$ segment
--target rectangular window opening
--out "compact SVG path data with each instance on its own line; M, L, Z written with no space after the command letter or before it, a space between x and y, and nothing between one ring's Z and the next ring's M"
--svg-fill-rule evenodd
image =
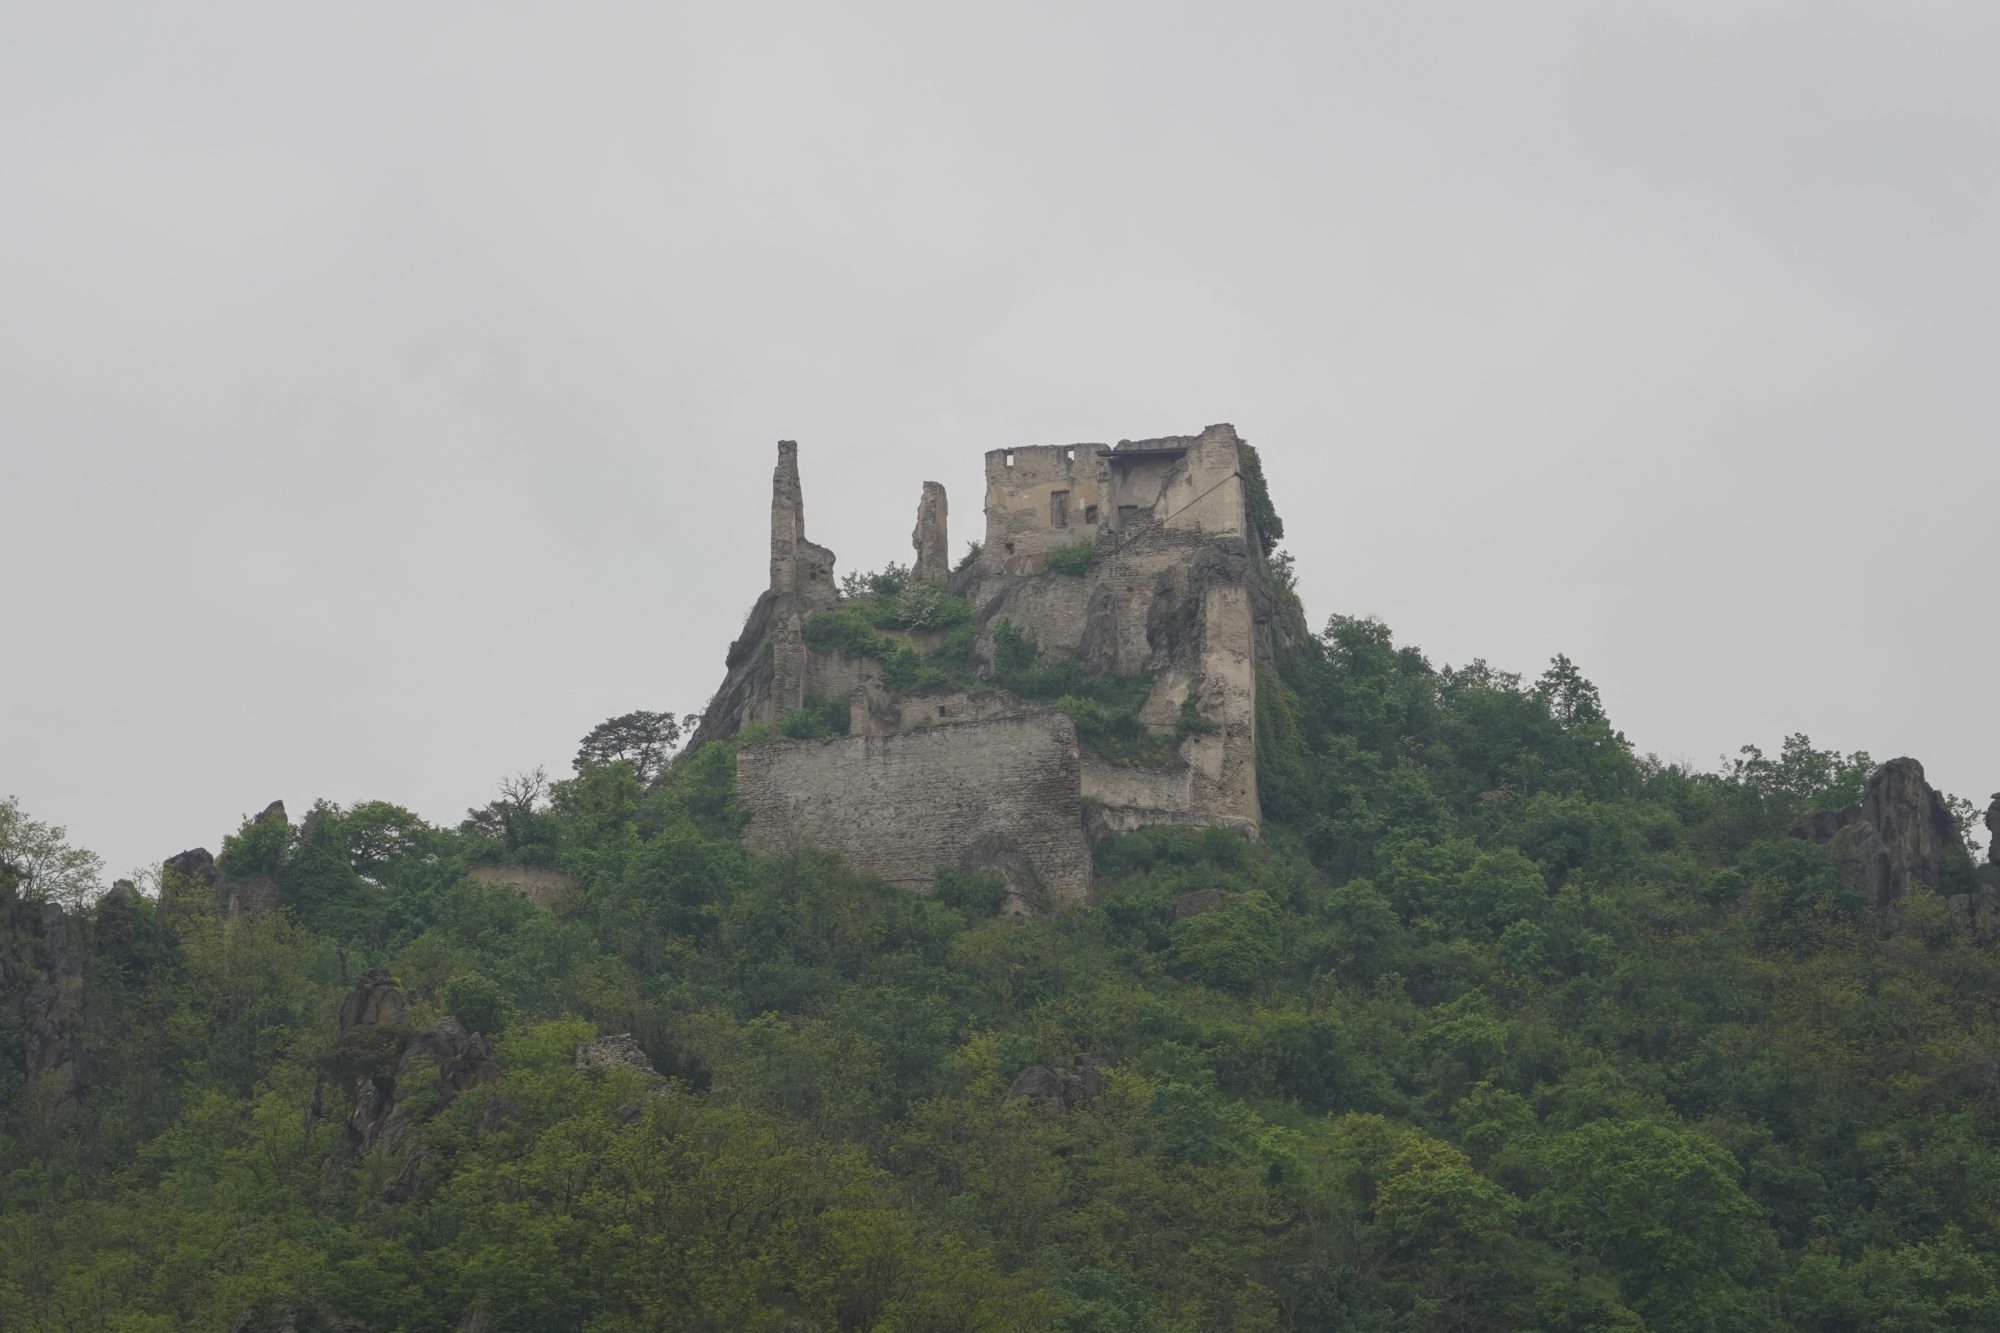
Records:
M1095 525L1098 521L1098 505L1091 504L1085 506L1083 520L1086 525Z
M1051 492L1050 501L1051 527L1068 527L1069 503L1069 492L1065 490Z

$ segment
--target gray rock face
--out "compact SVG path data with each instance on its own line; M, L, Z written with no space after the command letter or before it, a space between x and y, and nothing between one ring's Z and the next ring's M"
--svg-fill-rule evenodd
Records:
M1097 1057L1086 1053L1072 1056L1066 1065L1056 1068L1040 1065L1030 1067L1018 1077L1008 1091L1007 1097L1024 1099L1055 1112L1070 1110L1087 1103L1102 1093L1106 1084Z
M386 969L376 968L363 973L355 988L343 1002L338 1017L339 1031L344 1035L359 1025L402 1024L406 1011L401 987Z
M999 914L1004 917L1025 918L1040 913L1049 896L1033 863L1013 839L1001 833L989 833L976 840L961 857L958 868L971 873L995 876L1002 881L1003 891Z
M162 864L161 883L161 911L169 916L191 911L207 911L217 908L217 871L213 855L206 848L196 847L167 858Z
M1906 757L1885 762L1870 775L1861 800L1843 810L1808 814L1793 828L1793 835L1828 848L1842 876L1878 908L1898 900L1913 882L1937 886L1947 870L1964 863L1966 856L1956 825L1941 795L1929 786L1920 762Z
M399 984L382 968L367 971L341 1006L340 1027L342 1043L365 1044L367 1029L381 1028L383 1056L394 1055L390 1073L363 1073L353 1077L346 1090L350 1106L341 1138L323 1166L322 1179L329 1182L350 1162L379 1147L400 1158L398 1171L383 1192L383 1202L398 1203L413 1197L430 1150L415 1133L421 1124L471 1088L496 1081L500 1072L487 1037L468 1033L456 1018L445 1017L412 1033L402 1027L407 1010Z

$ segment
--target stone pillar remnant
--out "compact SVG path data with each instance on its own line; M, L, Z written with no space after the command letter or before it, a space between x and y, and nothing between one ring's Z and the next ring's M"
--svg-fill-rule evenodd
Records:
M950 576L947 524L947 499L945 489L939 482L925 481L912 538L917 557L911 572L911 581L919 583L942 583Z

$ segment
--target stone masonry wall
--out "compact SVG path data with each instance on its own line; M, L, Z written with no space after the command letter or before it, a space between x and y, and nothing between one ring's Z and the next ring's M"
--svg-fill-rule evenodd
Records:
M738 799L750 816L744 839L753 850L774 853L812 845L837 853L886 880L915 887L929 886L940 866L984 870L999 855L1018 857L1033 867L1043 903L1085 900L1092 864L1080 814L1080 755L1073 726L1064 715L1049 711L887 734L747 746L737 754Z

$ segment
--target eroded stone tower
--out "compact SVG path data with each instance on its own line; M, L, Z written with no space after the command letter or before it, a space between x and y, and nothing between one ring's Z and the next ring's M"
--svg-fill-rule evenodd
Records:
M999 873L1021 910L1088 896L1092 836L1159 823L1229 825L1254 838L1260 829L1255 746L1256 673L1277 644L1304 634L1295 603L1275 590L1247 499L1246 445L1224 424L1190 437L996 450L986 454L985 541L955 572L949 570L944 487L925 482L912 540L916 557L905 590L846 600L835 583L833 553L806 539L796 444L781 441L773 488L770 580L727 658L727 675L705 715L695 743L745 734L737 754L739 796L749 816L745 840L764 851L817 844L886 879L923 888L942 866ZM845 713L846 735L786 740L785 733L809 735ZM1100 694L1123 702L1109 709L1090 700Z

